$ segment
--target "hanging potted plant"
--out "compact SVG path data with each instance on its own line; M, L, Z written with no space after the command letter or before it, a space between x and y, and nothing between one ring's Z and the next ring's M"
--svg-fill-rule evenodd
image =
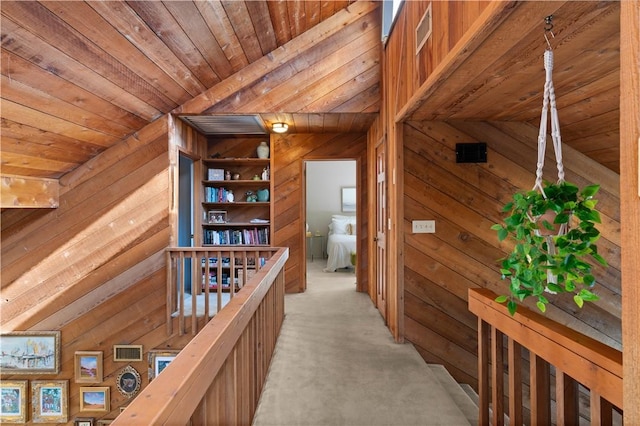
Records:
M546 294L572 293L575 303L581 308L585 302L598 300L598 296L591 291L596 282L592 272L592 262L595 261L606 267L606 261L598 252L596 243L601 235L595 225L601 222L599 212L595 209L597 201L594 197L599 189L599 185L590 185L581 190L575 185L563 181L555 184L546 183L542 189L516 193L511 201L504 206L503 211L507 213L503 223L491 226L497 231L499 242L511 237L516 243L509 255L502 260L501 267L502 278L510 280L509 295L499 296L496 301L507 304L508 311L513 315L517 307L517 301L522 301L529 297L537 298L537 308L544 313L548 301Z
M540 311L545 312L549 294L571 293L576 304L581 308L585 302L598 300L598 296L592 291L595 281L590 262L595 261L606 267L606 261L598 252L596 243L601 235L594 225L600 222L600 216L596 208L597 201L594 197L599 189L599 185L590 185L581 190L575 185L565 181L559 124L552 78L553 54L546 33L552 28L550 16L545 19L545 36L548 46L544 54L544 64L546 76L538 141L538 156L535 185L532 190L515 194L512 201L504 206L503 211L508 213L503 223L492 226L501 242L509 237L516 242L511 253L502 260L501 269L502 278L510 281L509 294L499 296L496 301L507 304L508 311L513 315L517 308L517 302L532 296L537 299L536 305ZM557 184L543 183L542 177L545 158L548 113L550 113L551 131L558 174Z

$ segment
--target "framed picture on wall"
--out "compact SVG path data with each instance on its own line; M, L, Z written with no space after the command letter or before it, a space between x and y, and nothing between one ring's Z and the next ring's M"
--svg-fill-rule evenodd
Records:
M68 380L40 381L31 381L32 414L32 419L33 423L67 423L68 415Z
M101 383L103 380L103 351L76 351L74 360L75 380L76 383Z
M148 355L149 359L149 370L148 368L149 381L158 376L164 369L168 364L172 362L179 352L179 350L158 350L156 351L150 351Z
M4 380L0 382L0 423L26 423L27 419L27 380Z
M128 365L121 370L116 380L117 389L122 395L128 398L132 398L137 394L140 389L141 385L141 377L139 373L132 366Z
M342 212L356 212L356 187L341 187Z
M80 387L80 412L110 412L110 387Z
M13 331L0 334L0 346L2 349L2 356L1 360L3 374L58 374L60 369L60 331Z

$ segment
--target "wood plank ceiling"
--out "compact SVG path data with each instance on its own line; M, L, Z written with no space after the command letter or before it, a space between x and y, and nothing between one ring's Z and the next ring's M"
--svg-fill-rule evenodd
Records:
M155 1L97 2L1 1L1 139L2 173L40 178L58 178L162 116L242 70L347 7L354 1ZM559 2L554 19L556 66L554 77L564 141L617 172L619 161L619 5L615 2L581 2L577 8L570 2ZM417 107L406 110L403 120L522 120L536 125L544 77L540 55L544 47L541 25L533 31L516 31L504 22L496 22L496 31L474 50L461 51L461 64L452 74L439 74L437 69L427 79L430 91L417 93L412 100ZM241 111L245 113L260 113L264 122L287 121L295 132L327 132L366 131L379 109L379 91L368 91L360 84L364 96L377 99L368 109L355 112L317 106L315 110L276 108L269 111ZM358 77L359 81L377 79L367 87L380 86L380 73L367 72ZM232 102L222 102L206 112L225 113Z
M171 111L349 6L353 1L266 1L215 1L47 2L2 1L1 6L2 56L1 89L2 173L43 178L59 178L159 117ZM375 115L326 111L315 114L294 114L289 111L273 110L263 116L266 125L273 121L285 120L298 132L366 131ZM379 96L371 112L378 112Z

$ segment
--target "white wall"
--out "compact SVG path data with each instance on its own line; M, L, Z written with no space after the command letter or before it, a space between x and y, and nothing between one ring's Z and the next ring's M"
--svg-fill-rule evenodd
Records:
M320 234L326 236L332 214L355 215L355 212L343 213L341 209L341 187L356 187L356 161L350 160L343 161L306 161L306 200L307 222L312 233L320 232Z

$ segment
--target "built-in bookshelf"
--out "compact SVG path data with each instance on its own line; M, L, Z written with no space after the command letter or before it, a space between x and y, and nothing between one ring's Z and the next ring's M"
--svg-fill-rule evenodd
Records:
M253 258L246 260L250 263L245 267L237 258L233 266L234 274L231 273L232 266L229 258L221 258L220 265L217 258L209 258L208 279L205 276L205 271L207 271L205 258L201 260L201 265L203 272L202 289L204 292L207 281L210 291L217 291L218 287L218 276L220 279L222 292L228 292L231 287L231 282L232 276L236 291L244 285L245 281L244 274L246 270L246 282L256 273L257 269ZM258 260L261 268L265 264L266 258L260 257Z
M269 140L267 135L227 138L212 138L208 140L207 157L202 160L202 196L201 241L203 246L224 246L228 245L269 246L272 241L271 164L271 158L258 158L256 149L261 141Z

